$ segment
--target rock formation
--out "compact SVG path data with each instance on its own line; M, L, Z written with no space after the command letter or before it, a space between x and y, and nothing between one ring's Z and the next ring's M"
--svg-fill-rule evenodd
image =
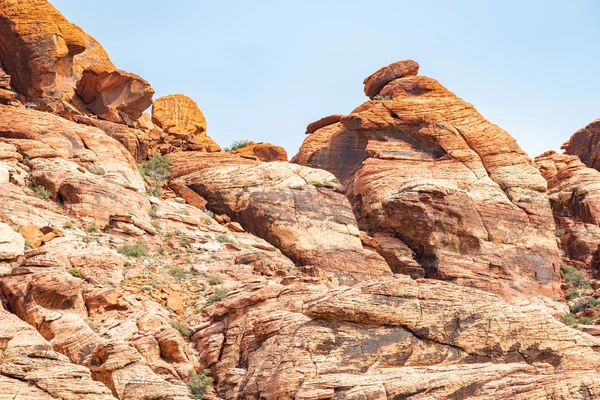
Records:
M151 116L142 112L151 104L153 89L144 79L116 68L100 44L43 0L0 0L0 399L87 400L290 399L600 399L600 341L592 335L600 335L600 281L585 278L598 270L600 172L595 171L592 127L570 140L571 151L582 157L546 152L532 163L507 132L486 121L476 110L432 79L418 76L418 63L406 60L386 66L365 79L365 92L371 99L348 115L332 115L308 125L306 142L291 164L283 147L254 142L224 153L206 133L206 121L196 103L181 94L155 100Z
M583 128L574 133L571 137L562 147L567 154L576 155L586 166L600 170L600 142L598 139L598 134L600 131L600 119L599 119L592 122Z
M206 119L196 103L190 98L184 95L178 94L174 94L156 99L153 104L152 111L152 121L170 137L170 140L165 137L165 141L175 147L187 150L194 150L212 152L217 152L221 150L218 144L211 139L206 133L207 126Z
M205 163L194 162L194 171L178 178L175 183L192 189L206 200L209 209L226 214L239 223L248 231L266 240L278 248L299 266L314 275L328 277L339 282L352 282L389 273L389 266L374 252L363 249L355 219L347 199L339 192L341 188L336 178L328 172L286 163L257 163L240 161L229 163L226 158L207 155L202 157ZM181 168L179 164L189 164L191 157L185 153L175 153L172 158L172 165L176 175Z
M283 147L274 145L269 143L257 143L250 141L246 145L233 153L238 154L244 157L253 158L257 159L261 161L269 162L274 161L288 161L288 156L286 151Z
M554 236L554 224L546 193L546 182L509 134L486 120L470 105L457 97L433 79L416 75L419 66L411 61L403 61L383 68L365 80L365 93L373 98L342 118L331 118L306 129L310 133L292 162L328 170L340 180L357 216L359 227L378 241L382 238L383 255L395 272L448 280L509 296L535 292L557 298L559 254ZM413 263L405 263L406 257L391 256L397 247L402 255L411 254Z

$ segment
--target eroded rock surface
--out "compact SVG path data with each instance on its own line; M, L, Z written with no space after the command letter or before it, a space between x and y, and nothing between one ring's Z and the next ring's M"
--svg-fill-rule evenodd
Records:
M600 170L600 142L598 135L600 132L600 119L597 119L578 131L574 133L571 137L562 147L567 154L576 155L586 166Z
M600 342L589 336L566 327L549 316L539 305L520 307L508 305L495 295L439 281L415 280L400 275L362 283L350 288L327 289L321 285L304 281L285 285L263 286L253 291L234 294L205 311L211 318L195 333L202 363L210 367L225 398L270 398L323 399L364 397L378 399L407 398L453 399L458 398L551 398L561 394L567 398L577 398L589 393L595 397L600 383L597 373L600 357L595 350Z
M509 134L486 120L469 104L457 97L433 79L415 75L417 70L402 62L380 70L365 81L367 89L384 85L377 93L379 100L368 101L335 123L324 126L308 136L292 162L328 170L340 180L352 205L361 229L374 236L394 237L410 247L425 276L473 286L510 297L529 293L558 297L558 250L554 236L554 223L547 196L545 180ZM400 262L391 269L407 273L412 266Z
M328 172L286 163L245 163L241 161L229 164L226 158L206 155L204 166L198 163L195 171L177 179L176 183L187 186L207 200L207 207L215 212L227 214L250 232L269 241L300 266L317 275L331 276L341 282L350 282L389 273L389 268L383 259L374 252L363 249L356 223L347 199L339 192L341 188L336 178ZM173 158L173 170L179 171L178 160L183 159L183 163L189 162L190 158L179 152L177 157Z

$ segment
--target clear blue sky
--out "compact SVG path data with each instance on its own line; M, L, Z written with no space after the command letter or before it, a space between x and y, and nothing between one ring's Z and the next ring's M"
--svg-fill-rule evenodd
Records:
M333 113L347 113L364 101L362 80L380 67L395 61L410 58L421 63L420 74L433 77L459 96L475 105L485 117L509 131L532 157L548 149L557 149L575 131L600 116L600 3L596 0L563 1L549 0L362 1L305 0L301 1L267 0L242 1L164 0L51 0L67 17L101 42L117 66L140 75L150 82L159 96L174 93L183 93L195 99L207 117L209 135L224 147L239 138L282 144L293 156L304 138L304 128L310 122Z

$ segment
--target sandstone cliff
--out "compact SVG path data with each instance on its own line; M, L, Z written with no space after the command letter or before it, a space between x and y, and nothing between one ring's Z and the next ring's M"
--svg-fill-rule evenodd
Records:
M418 76L418 63L408 60L384 67L365 79L365 94L372 98L349 114L327 116L306 127L308 138L290 164L282 147L253 141L234 151L223 152L207 134L207 121L194 100L179 94L152 100L153 87L139 76L117 69L100 44L43 0L0 0L0 399L124 400L257 399L600 399L600 340L585 332L598 335L600 281L586 279L597 272L600 237L597 198L600 176L584 152L596 145L590 133L585 145L571 146L581 157L546 152L532 163L508 133L484 119L475 109L432 79Z

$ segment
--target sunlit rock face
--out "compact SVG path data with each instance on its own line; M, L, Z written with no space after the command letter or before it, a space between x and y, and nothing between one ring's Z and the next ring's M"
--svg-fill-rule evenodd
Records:
M536 294L558 297L558 250L554 234L554 223L546 192L546 182L527 156L508 133L481 116L473 106L460 99L433 79L416 75L419 67L414 61L403 61L383 68L365 80L365 93L372 98L346 116L331 118L307 129L310 133L292 162L328 170L339 178L353 207L360 228L385 243L386 251L382 253L396 272L447 280L502 294L507 297ZM411 248L413 260L421 266L421 273L411 262L390 256L390 237Z

